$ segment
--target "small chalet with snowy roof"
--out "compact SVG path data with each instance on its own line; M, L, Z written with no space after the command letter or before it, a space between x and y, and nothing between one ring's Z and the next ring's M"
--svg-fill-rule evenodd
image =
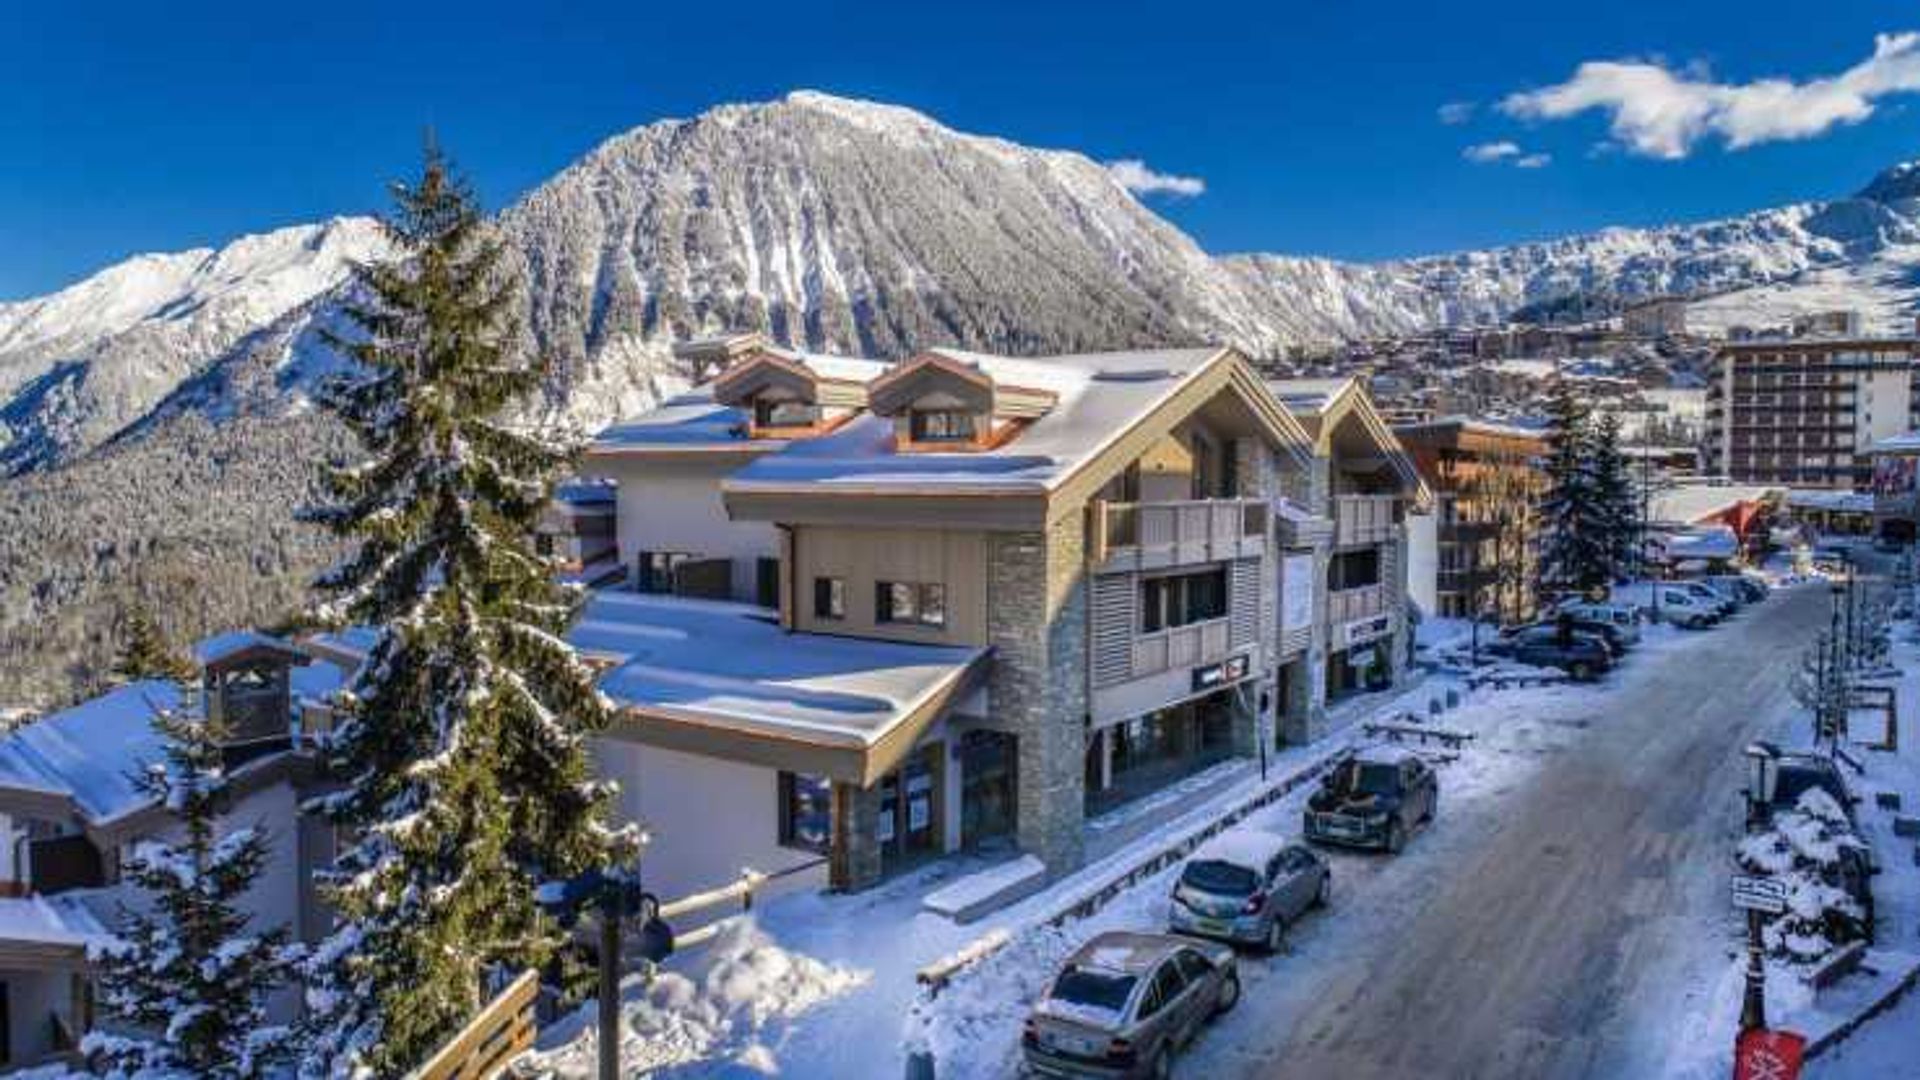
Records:
M596 591L571 640L606 667L602 687L621 708L615 728L597 745L602 770L622 783L622 812L651 826L646 877L663 896L721 885L747 867L797 883L855 889L951 852L1026 852L1043 875L1067 873L1086 858L1089 819L1280 738L1312 738L1331 681L1322 671L1336 627L1345 653L1382 642L1389 678L1403 653L1401 561L1387 550L1402 533L1402 506L1425 490L1357 384L1326 388L1315 408L1290 410L1233 349L1204 347L1020 359L938 348L893 363L786 350L752 336L709 340L676 351L710 380L600 434L582 471L613 488L621 585ZM1376 553L1365 583L1358 553L1342 563L1340 622L1329 621L1328 568L1346 551ZM1353 627L1380 617L1378 633Z
M343 683L351 665L280 638L247 630L208 638L193 650L203 677L197 693L187 701L174 683L154 680L125 684L82 704L32 721L0 738L0 816L7 831L5 897L0 899L0 1066L25 1065L71 1050L92 1024L86 945L112 931L123 905L139 900L121 885L120 866L137 843L174 836L175 819L136 784L136 777L164 756L151 722L160 710L200 708L229 722L231 733L225 755L235 801L225 818L236 825L264 825L272 853L247 905L263 926L286 925L296 938L313 940L329 923L314 886L313 870L331 861L332 845L325 825L297 812L313 777L307 737L328 722L328 701ZM283 1018L293 1014L297 995L288 990L274 1006Z

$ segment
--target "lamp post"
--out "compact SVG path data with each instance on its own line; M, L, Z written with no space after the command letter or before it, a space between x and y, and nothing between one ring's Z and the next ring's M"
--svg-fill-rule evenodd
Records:
M623 919L635 919L640 922L640 953L652 964L668 957L674 949L673 932L659 916L659 902L653 894L643 891L637 867L592 868L572 878L544 883L536 890L535 900L563 929L572 930L584 910L593 909L599 918L598 993L598 1080L620 1080L620 956Z
M1748 936L1748 957L1740 1022L1741 1032L1765 1029L1765 974L1763 948L1763 913L1749 907L1746 911ZM1775 792L1778 772L1778 749L1769 743L1756 741L1745 748L1749 766L1747 830L1751 833L1764 827L1766 814Z

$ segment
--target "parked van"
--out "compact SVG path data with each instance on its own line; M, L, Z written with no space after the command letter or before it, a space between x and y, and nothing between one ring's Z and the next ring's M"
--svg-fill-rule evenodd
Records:
M1638 644L1641 638L1639 613L1631 606L1587 601L1568 601L1557 609L1558 614L1566 615L1583 622L1603 623L1614 628L1616 639L1630 646Z
M1663 584L1656 587L1653 609L1659 618L1679 626L1696 629L1711 626L1723 617L1723 601L1711 596L1702 597L1678 584Z

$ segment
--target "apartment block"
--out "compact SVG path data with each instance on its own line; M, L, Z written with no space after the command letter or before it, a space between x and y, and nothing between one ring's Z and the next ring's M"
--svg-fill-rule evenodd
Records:
M1721 348L1707 395L1706 418L1709 434L1705 464L1709 474L1724 475L1741 482L1864 491L1872 486L1871 446L1913 428L1920 405L1916 400L1915 366L1920 357L1920 338L1805 337L1730 342Z
M1084 861L1089 820L1219 762L1317 733L1329 696L1392 681L1405 665L1404 512L1425 488L1356 383L1294 386L1291 407L1232 349L1181 349L1017 359L942 349L891 362L796 352L737 337L682 348L688 367L718 372L708 383L601 434L584 471L613 487L621 586L596 590L573 640L607 669L601 686L620 705L620 721L599 746L602 769L624 785L622 812L652 826L648 879L664 893L717 885L747 866L797 884L853 889L954 852L1023 852L1057 876Z
M1506 625L1524 621L1534 616L1533 583L1537 569L1535 506L1548 486L1542 463L1548 451L1544 437L1537 431L1453 417L1393 429L1433 494L1434 536L1432 613L1449 618L1493 617Z

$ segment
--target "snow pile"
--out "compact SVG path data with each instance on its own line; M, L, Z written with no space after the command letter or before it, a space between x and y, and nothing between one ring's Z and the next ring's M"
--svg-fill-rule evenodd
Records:
M871 973L835 967L779 946L748 917L728 921L713 942L696 955L688 969L659 971L651 980L630 977L625 986L622 1067L631 1075L650 1075L666 1069L680 1075L745 1071L774 1076L781 1068L775 1051L787 1022L812 1008L866 984ZM592 1003L543 1034L542 1044L560 1044L528 1055L515 1067L518 1075L593 1076L599 1043Z
M936 997L917 1001L906 1019L903 1043L909 1050L931 1050L942 1080L1001 1077L1017 1071L1012 1055L1017 1049L1020 1029L1033 1004L1044 999L1061 965L1093 932L1086 923L1072 923L1066 927L1042 926L1020 935L1011 945L974 965ZM1110 921L1096 916L1095 923Z

